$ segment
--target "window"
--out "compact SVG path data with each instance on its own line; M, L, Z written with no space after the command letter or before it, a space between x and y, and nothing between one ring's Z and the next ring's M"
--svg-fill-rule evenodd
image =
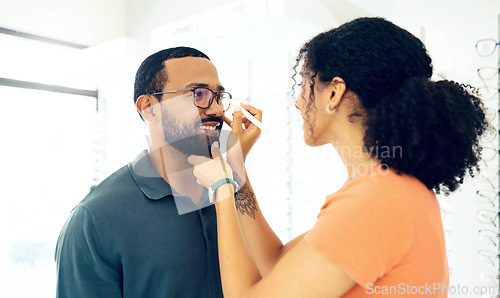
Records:
M93 97L6 86L0 86L0 102L2 106L0 121L0 135L2 142L0 149L1 170L0 231L0 297L54 297L56 281L54 251L58 235L71 210L85 195L94 181L96 165L94 161L98 148L93 140L93 135L96 112L96 98ZM46 51L47 45L12 37L0 35L2 46L0 52L2 67L0 76L5 78L63 85L79 84L77 80L58 80L67 71L63 68L73 65L63 64L75 54L75 50L64 58L60 55L64 50L59 51L53 45L50 51Z

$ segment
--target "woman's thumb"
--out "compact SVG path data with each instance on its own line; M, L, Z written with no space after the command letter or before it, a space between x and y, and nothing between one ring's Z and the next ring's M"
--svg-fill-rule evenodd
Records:
M215 159L221 156L221 155L219 147L219 144L216 140L213 144L211 149L212 157Z

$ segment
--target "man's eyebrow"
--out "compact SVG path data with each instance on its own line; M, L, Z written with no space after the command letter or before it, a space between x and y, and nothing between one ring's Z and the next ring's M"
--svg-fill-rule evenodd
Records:
M202 83L194 82L189 84L185 87L188 88L197 87L208 88L210 89L208 84ZM225 91L225 89L224 87L219 85L217 88L217 91Z

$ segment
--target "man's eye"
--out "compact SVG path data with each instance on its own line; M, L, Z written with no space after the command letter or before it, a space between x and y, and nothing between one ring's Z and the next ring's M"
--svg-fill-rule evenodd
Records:
M196 98L203 98L205 97L207 92L205 92L207 91L202 89L198 89L193 92L193 93Z

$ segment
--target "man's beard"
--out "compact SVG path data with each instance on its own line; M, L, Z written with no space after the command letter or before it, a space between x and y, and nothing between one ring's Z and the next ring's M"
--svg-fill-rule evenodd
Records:
M220 131L222 124L222 119L218 117L208 117L204 119L199 119L191 124L179 125L175 117L167 111L163 111L162 116L162 127L164 138L167 144L185 155L196 155L210 157L211 155L211 147L214 142L219 140L219 134L216 136L209 136L201 129L201 125L206 122L218 122L220 123L216 130Z

